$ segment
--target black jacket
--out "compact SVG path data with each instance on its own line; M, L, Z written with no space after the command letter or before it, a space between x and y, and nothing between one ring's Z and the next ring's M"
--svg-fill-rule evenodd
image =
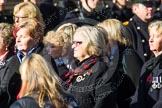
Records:
M110 10L104 9L103 9L99 11L94 10L92 13L91 13L87 11L81 6L79 7L78 8L71 11L66 14L65 18L65 22L69 22L77 24L78 26L87 25L93 25L91 26L98 24L100 22L105 21L103 20L110 18L111 16L109 15L111 15L109 11Z
M130 32L132 37L131 38L133 43L133 47L137 52L141 59L142 59L143 63L150 59L150 58L152 54L150 50L148 40L149 40L148 27L148 23L143 22L140 18L135 15L135 16L131 18L128 25L127 26L127 27Z
M19 99L10 106L10 108L40 108L36 100L36 97L32 95L33 96L29 95L31 96L27 96L20 98L22 99ZM76 102L75 98L73 97L69 94L62 94L65 101L67 105L71 106L71 108L78 108ZM53 104L47 99L44 101L45 103L42 108L55 108Z
M123 9L118 8L118 6L111 1L109 2L108 3L108 8L111 12L112 16L111 14L112 18L114 18L120 20L122 22L129 21L130 18L133 17L132 9L127 7L126 5Z
M119 74L119 78L116 80L119 82L117 88L117 97L118 107L121 108L129 108L129 107L131 100L131 96L133 96L135 92L136 88L136 87L138 84L140 74L141 70L143 64L142 61L134 49L130 48L131 47L125 48L121 48L121 46L119 46L119 58L117 66L115 72Z
M3 107L4 108L5 105L9 105L8 106L13 103L16 99L16 97L20 89L21 85L21 77L19 71L20 62L19 61L17 55L14 55L8 64L6 68L3 73L5 74L3 75L5 80L3 80L6 85L4 86L6 86L5 89L6 92L5 93L7 92L7 96L6 94L5 97L1 98L0 99L5 100L7 101L4 103L9 103L7 104L0 104L0 106L3 106ZM36 53L42 55L53 67L56 72L58 72L57 68L54 61L50 55L49 56L47 52L46 52L43 44L39 44L39 46L31 53ZM6 108L7 108L9 107L6 107Z
M109 71L109 68L107 64L103 62L103 60L99 57L97 57L96 60L97 60L95 64L89 69L84 71L82 74L75 76L71 84L68 89L68 90L76 99L78 103L79 108L107 108L105 107L115 108L117 107L116 102L116 85L112 83L115 82L114 76L115 76L112 71ZM74 61L72 64L72 67L73 69L80 68L81 65L84 64L89 61L91 57L87 59L80 63L78 61ZM79 81L79 77L81 77L86 78L81 81ZM88 73L88 72L92 72L92 74L88 75L84 75Z
M10 51L5 59L5 64L0 66L0 108L7 108L8 102L8 98L9 98L7 94L8 93L7 89L7 85L9 73L7 73L7 71L9 63L14 55L15 55L14 52Z
M143 67L141 73L139 82L139 86L135 94L132 98L133 99L131 104L131 108L161 108L162 104L162 80L161 82L162 74L162 54L157 57L151 59L143 65Z

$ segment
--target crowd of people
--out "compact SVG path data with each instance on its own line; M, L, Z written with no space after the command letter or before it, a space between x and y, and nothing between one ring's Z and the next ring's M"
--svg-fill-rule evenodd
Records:
M161 61L162 51L162 0L108 0L110 1L102 0L25 0L19 3L14 6L12 14L6 14L5 9L6 0L0 0L0 108L108 108L161 108L162 104L162 73L162 65Z

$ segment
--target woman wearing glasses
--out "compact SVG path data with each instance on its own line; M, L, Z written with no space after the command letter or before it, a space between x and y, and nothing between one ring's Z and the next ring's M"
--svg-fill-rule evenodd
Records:
M109 70L108 72L109 67L108 66L103 60L103 59L105 52L106 47L105 46L106 41L105 38L105 32L104 32L100 29L96 27L88 26L82 26L76 30L75 35L74 33L72 48L74 52L74 56L76 59L72 62L71 66L71 70L67 73L65 74L66 82L68 83L68 87L67 90L74 95L74 96L77 100L79 107L80 108L104 108L108 106L111 108L116 108L116 95L114 91L113 90L113 79L114 75L110 75Z
M40 22L43 24L44 24L43 18L41 13L38 7L34 3L30 2L22 2L18 4L14 7L14 12L13 10L15 24L17 24L21 22L23 20L27 18L35 18Z

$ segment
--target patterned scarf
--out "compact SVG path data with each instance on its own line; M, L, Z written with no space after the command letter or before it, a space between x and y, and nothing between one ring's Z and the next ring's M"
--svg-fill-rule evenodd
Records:
M74 79L75 78L80 75L86 77L86 76L90 76L92 73L92 68L90 67L94 66L94 65L96 62L96 57L92 56L82 62L78 63L78 65L75 64L75 62L73 66L72 64L72 69L67 73L65 75L65 79L70 86L71 83Z

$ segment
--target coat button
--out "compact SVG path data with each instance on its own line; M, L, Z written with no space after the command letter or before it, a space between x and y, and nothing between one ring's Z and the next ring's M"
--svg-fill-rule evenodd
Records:
M142 43L145 43L145 41L146 40L142 39Z
M145 58L147 55L147 53L144 53Z
M140 30L140 27L138 25L137 30Z
M100 19L100 16L97 16L97 19Z

